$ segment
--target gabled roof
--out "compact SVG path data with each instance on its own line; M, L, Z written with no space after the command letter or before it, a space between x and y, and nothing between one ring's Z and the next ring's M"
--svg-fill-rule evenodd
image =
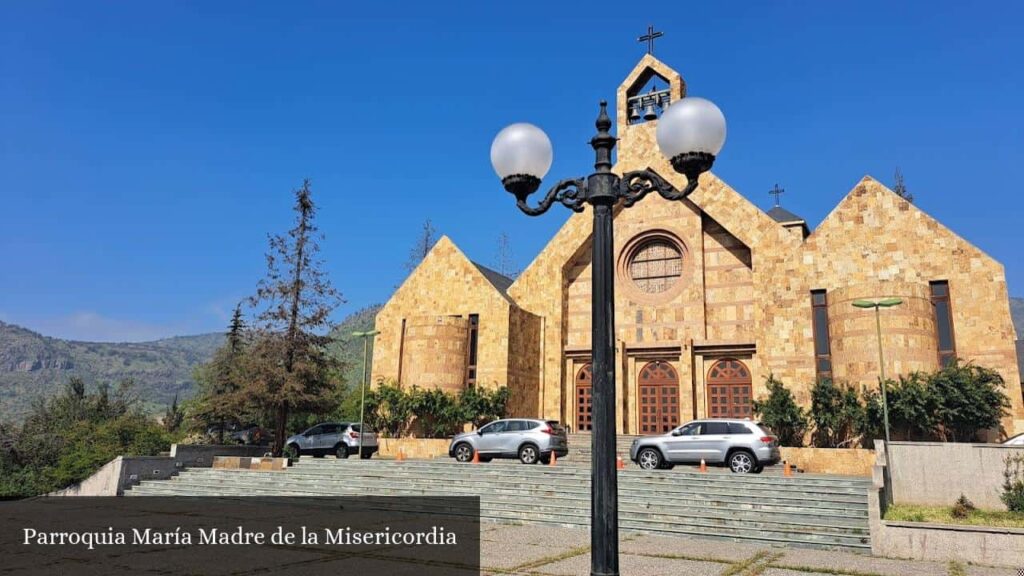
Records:
M777 222L781 224L790 224L805 223L805 219L779 206L775 206L766 213Z
M507 296L507 289L513 284L514 280L501 274L474 261L470 261L481 273L498 291Z

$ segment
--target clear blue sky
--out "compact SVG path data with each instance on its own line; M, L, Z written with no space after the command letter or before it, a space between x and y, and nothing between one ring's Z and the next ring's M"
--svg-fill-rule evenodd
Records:
M890 184L897 164L922 208L1006 265L1011 294L1024 294L1021 168L1024 164L1024 11L1017 2L997 2L971 8L961 2L407 2L24 2L5 2L0 12L0 318L56 336L103 340L134 340L223 329L232 304L250 293L264 270L265 234L289 228L291 192L306 176L313 180L330 276L348 300L337 316L386 299L404 277L403 263L425 217L481 264L493 263L499 231L509 233L517 265L525 266L567 217L561 208L537 219L520 215L490 169L490 139L507 122L527 120L544 127L556 145L552 178L587 173L594 159L588 145L599 98L614 99L616 88L645 50L636 40L650 22L665 32L655 54L682 73L692 94L711 98L725 111L730 133L715 172L758 205L770 208L769 189L777 182L787 190L782 204L816 225L865 173Z

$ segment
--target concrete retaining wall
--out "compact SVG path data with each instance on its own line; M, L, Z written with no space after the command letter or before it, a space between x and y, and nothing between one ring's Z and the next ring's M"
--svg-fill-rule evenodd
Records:
M52 496L118 496L123 495L125 489L144 480L157 480L168 479L177 473L178 469L173 458L160 456L150 457L126 457L120 456L105 465L95 473L81 482L64 489L48 494Z
M875 454L873 450L863 449L804 448L803 448L782 447L781 452L783 460L805 472L812 473L870 477L875 463Z
M225 456L248 457L263 456L270 452L269 446L261 445L254 446L242 445L207 445L173 444L169 455L182 467L211 467L215 456Z
M872 554L890 557L943 561L955 560L960 562L1017 568L1024 567L1024 530L1019 529L972 526L956 526L936 524L882 521L872 532Z
M1024 448L984 444L903 442L892 442L890 449L892 463L891 470L894 503L901 504L938 505L951 506L962 493L980 508L999 510L1006 509L1000 499L1004 468L1004 458L1012 453L1024 454ZM884 443L878 442L877 446L880 450Z
M181 469L191 467L211 467L215 456L261 456L269 451L267 446L223 445L180 445L176 444L171 447L170 456L118 456L82 482L49 494L51 496L120 496L127 489L143 480L159 480L171 478Z

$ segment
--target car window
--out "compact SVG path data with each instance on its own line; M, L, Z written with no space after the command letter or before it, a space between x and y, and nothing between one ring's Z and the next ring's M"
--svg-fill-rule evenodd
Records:
M708 422L704 424L704 429L700 435L724 435L729 433L728 426L726 422Z
M361 430L361 426L359 423L355 423L350 425L352 431L356 432L360 432Z
M694 423L681 427L679 435L684 436L695 436L701 434L701 423Z
M317 425L307 431L304 435L306 436L310 436L322 434L324 426L322 425Z
M527 421L523 420L514 420L509 422L508 426L506 431L510 432L525 431L531 429L531 423Z
M754 434L745 424L739 423L727 423L728 430L728 434Z
M504 432L506 430L508 422L506 421L500 421L489 424L480 429L480 433L488 434Z

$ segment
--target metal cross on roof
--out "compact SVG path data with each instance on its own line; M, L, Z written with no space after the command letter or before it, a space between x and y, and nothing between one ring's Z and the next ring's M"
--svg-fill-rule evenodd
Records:
M776 182L773 189L768 192L775 197L775 205L776 207L780 206L780 202L779 197L786 191L782 188L780 188Z
M653 55L655 38L656 39L663 36L664 32L655 32L653 25L648 25L647 35L643 35L638 38L638 42L647 42L648 46L647 53Z

